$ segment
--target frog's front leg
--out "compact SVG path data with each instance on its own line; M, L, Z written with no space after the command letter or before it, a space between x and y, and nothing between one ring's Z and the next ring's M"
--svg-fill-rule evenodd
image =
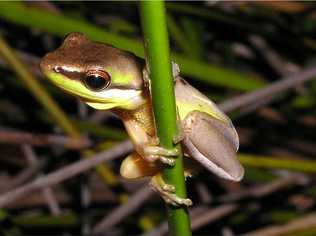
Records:
M143 155L144 159L150 162L154 162L158 160L164 164L172 166L175 164L174 156L175 157L179 154L179 150L177 148L169 149L164 148L160 146L159 145L159 139L155 140L153 144L155 144L156 145L148 144L143 144L141 147L142 150L141 151Z
M152 163L158 161L164 164L168 165L173 166L175 162L174 158L179 154L179 150L177 148L169 149L164 148L159 145L159 139L155 137L151 137L141 125L136 121L131 119L124 122L127 131L135 147L136 152L141 156L147 161Z
M164 163L170 165L174 165L174 157L179 154L177 149L170 150L160 147L159 144L158 139L150 137L145 131L135 120L130 120L124 123L128 133L134 144L137 153L132 154L124 160L121 166L121 175L127 178L133 179L134 178L138 178L146 176L153 176L149 184L154 188L155 191L159 193L166 202L174 206L188 206L192 205L192 201L189 199L185 199L177 196L175 192L175 187L171 185L166 184L162 177L159 169L159 165L155 165L155 161L159 160Z

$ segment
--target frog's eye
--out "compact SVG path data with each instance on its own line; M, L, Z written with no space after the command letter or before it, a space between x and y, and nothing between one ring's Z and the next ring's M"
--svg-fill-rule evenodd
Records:
M83 82L85 86L89 89L93 91L98 91L102 90L106 88L110 85L111 81L111 77L110 76L107 72L103 71L88 71L83 79Z

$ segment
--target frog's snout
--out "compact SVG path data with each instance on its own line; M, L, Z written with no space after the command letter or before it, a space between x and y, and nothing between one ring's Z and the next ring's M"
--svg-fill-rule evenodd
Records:
M52 53L48 53L41 59L40 64L40 68L43 74L45 74L49 71L52 71L55 65L53 65L55 64L51 62L53 61L52 58Z

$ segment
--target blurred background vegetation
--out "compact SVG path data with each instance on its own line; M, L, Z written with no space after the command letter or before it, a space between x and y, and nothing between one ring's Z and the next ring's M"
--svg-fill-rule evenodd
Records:
M316 75L315 57L316 47L316 5L312 2L250 2L242 1L234 2L206 1L202 2L167 2L169 34L173 58L180 66L183 77L213 100L224 107L242 94L247 94L288 79L295 82L286 89L281 89L276 93L267 89L268 96L261 97L256 94L247 103L227 108L240 137L239 157L246 169L246 175L242 183L233 183L217 178L205 170L187 181L188 191L195 204L191 210L193 235L316 235L315 197L316 147L315 135L316 121L316 83L312 80ZM0 22L1 28L0 53L0 142L0 230L2 235L91 235L98 232L107 235L162 235L166 233L165 210L162 201L144 185L148 180L129 182L120 178L118 169L125 152L93 170L91 166L61 180L56 180L56 176L63 176L70 169L61 169L104 152L127 137L120 121L110 113L92 110L56 88L43 78L39 70L39 60L44 54L57 48L65 35L71 32L82 32L94 40L110 44L143 57L142 35L137 2L28 2L0 2ZM296 80L305 76L312 81L295 85ZM125 153L132 148L126 143Z

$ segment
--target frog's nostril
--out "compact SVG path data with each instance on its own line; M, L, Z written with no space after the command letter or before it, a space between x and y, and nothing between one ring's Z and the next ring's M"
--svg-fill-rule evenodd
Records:
M42 59L40 63L40 67L42 71L42 72L49 71L55 71L56 63L56 57L54 53L47 53Z

